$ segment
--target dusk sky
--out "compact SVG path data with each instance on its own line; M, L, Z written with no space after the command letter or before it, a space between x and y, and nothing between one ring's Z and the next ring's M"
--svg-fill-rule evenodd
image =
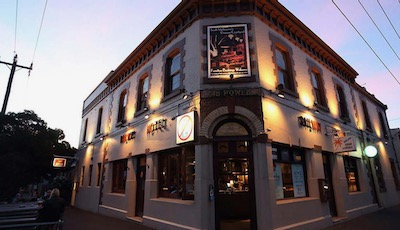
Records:
M28 78L28 70L20 69L15 75L7 112L20 112L25 109L32 110L48 123L48 127L62 129L66 135L66 139L73 147L78 147L83 102L108 73L116 68L157 25L173 10L180 0L153 0L149 1L131 0L100 1L86 0L73 1L61 0L48 0L42 27L35 53L34 52L46 0L1 0L0 5L0 60L4 62L12 62L14 51L18 54L18 65L29 66L33 59L33 70ZM281 3L335 51L360 74L355 80L388 106L387 114L391 129L400 127L400 85L394 78L400 79L400 0L367 1L360 1L369 14L366 13L358 1L338 0L334 1L374 50L374 53L342 14L331 0L280 0ZM10 70L5 64L0 64L0 102L2 105ZM387 43L367 14L370 15L388 41ZM396 31L386 19L385 12L391 21ZM15 9L18 1L18 13ZM17 30L15 31L16 19L17 17Z

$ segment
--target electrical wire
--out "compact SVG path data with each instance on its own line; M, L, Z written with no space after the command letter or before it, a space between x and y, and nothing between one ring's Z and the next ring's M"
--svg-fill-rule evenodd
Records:
M33 55L32 59L32 63L33 63L35 56L38 44L39 38L40 36L43 23L45 14L47 7L48 0L46 0L42 16L39 30L35 46Z
M393 29L397 35L400 40L400 36L392 23L383 7L380 3L379 0L377 0L378 3L380 7L384 13L386 17L390 23ZM400 0L399 0L399 4L400 2Z
M396 81L400 86L400 82L390 70L387 66L375 51L362 35L356 28L353 24L344 13L338 6L334 1L335 0L332 0L332 2L335 6L341 13L353 28L359 35L371 50L384 66L391 75Z
M16 53L16 49L17 37L17 31L18 15L18 0L16 2L16 7L15 22L15 29L14 34L15 32L14 36L15 34L14 39L14 54Z
M375 26L378 31L379 31L381 35L389 46L398 59L400 60L400 58L394 49L389 42L385 36L379 28L371 16L365 8L363 4L362 4L360 0L358 0L359 3L362 7L368 16Z

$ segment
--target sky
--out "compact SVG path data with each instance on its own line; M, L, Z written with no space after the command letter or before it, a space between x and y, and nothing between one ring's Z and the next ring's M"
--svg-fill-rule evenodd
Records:
M28 77L27 69L19 69L15 74L10 97L6 112L21 112L25 110L32 110L47 123L48 127L62 129L66 136L65 140L77 148L82 121L82 111L83 101L95 89L111 70L115 69L172 10L179 4L180 0L121 0L105 1L82 0L76 1L62 0L42 0L0 0L0 61L11 63L15 52L18 56L18 65L29 66L33 61L33 69ZM279 0L282 4L307 26L359 73L356 82L364 87L381 101L388 106L387 114L390 128L400 128L400 85L394 78L400 79L400 38L396 32L400 33L400 0L361 1L362 5L355 0ZM11 69L0 63L0 102L2 106ZM396 31L385 17L386 12ZM353 24L363 37L358 34L349 22ZM368 15L376 22L379 31ZM43 22L41 22L45 7Z

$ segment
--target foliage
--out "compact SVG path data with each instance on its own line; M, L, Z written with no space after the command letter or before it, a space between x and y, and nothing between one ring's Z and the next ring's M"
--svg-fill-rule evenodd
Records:
M52 162L53 154L73 156L77 150L70 146L68 142L64 141L65 135L61 129L54 129L47 127L47 123L32 111L25 110L24 112L18 113L9 113L6 115L0 114L0 200L7 199L14 195L19 188L29 184L39 182L43 179L50 180L55 176L56 172L52 167Z

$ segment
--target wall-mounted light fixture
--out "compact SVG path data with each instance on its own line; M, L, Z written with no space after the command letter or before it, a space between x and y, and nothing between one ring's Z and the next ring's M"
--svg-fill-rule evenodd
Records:
M188 98L188 97L192 97L193 95L193 93L191 92L187 92L189 91L184 90L184 95L183 93L182 99L184 99L184 100Z
M144 118L147 120L148 118L149 120L150 115L154 114L155 111L147 113L146 113Z
M285 97L283 90L284 90L284 86L283 84L279 84L276 88L277 92L276 92L278 96L278 97L283 98Z
M365 147L364 152L367 157L372 158L376 156L378 152L378 151L376 147L372 145L369 145Z

